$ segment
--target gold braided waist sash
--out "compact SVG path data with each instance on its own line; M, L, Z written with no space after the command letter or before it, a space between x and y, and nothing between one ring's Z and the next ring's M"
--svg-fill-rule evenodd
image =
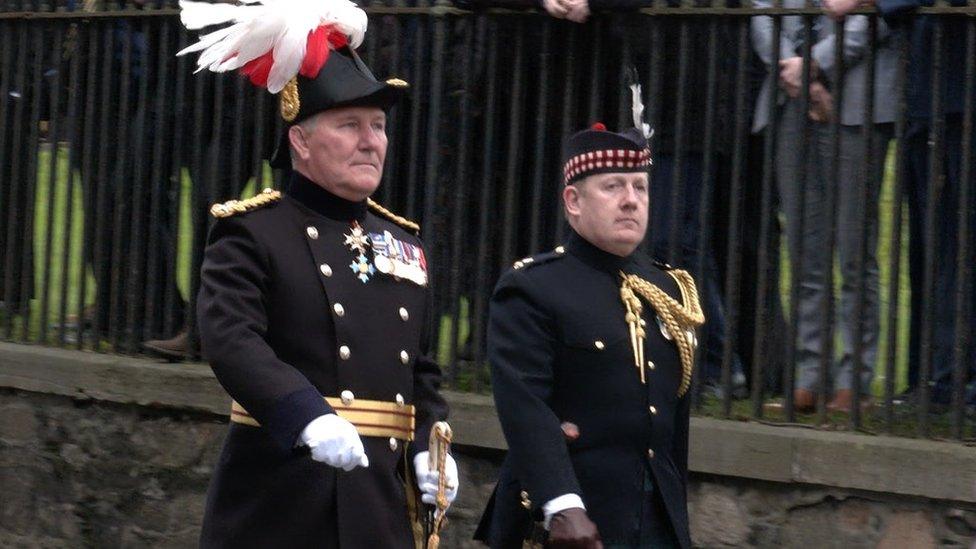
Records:
M358 399L352 400L347 404L337 397L323 397L339 416L353 424L360 436L392 438L413 442L415 423L415 406L393 402ZM230 420L236 423L257 427L261 425L238 402L232 401Z

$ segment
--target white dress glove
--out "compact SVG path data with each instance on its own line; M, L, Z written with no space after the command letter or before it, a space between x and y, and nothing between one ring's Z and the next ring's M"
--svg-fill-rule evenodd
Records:
M309 423L303 430L300 437L302 443L310 447L312 459L349 472L357 466L368 467L369 461L365 453L363 444L354 425L334 413L320 416Z
M413 460L416 474L417 483L422 495L421 499L425 504L435 505L438 488L439 475L437 470L430 470L428 465L429 451L417 453ZM449 505L454 501L458 493L459 481L458 469L454 459L449 453L446 457L445 469L446 485L445 495Z

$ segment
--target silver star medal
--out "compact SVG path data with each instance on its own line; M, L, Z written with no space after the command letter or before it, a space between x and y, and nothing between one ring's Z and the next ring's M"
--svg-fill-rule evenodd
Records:
M344 244L352 251L364 254L370 243L367 235L358 223L354 223L349 234L344 234Z

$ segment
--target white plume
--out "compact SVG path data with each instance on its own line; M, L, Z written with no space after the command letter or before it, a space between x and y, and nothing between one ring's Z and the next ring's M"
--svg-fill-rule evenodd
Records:
M632 110L634 126L640 129L646 139L650 139L653 135L653 131L648 123L643 120L644 106L641 98L642 92L641 87L639 83L634 83L629 86L631 91L632 101Z
M195 30L214 25L230 25L205 34L195 43L177 53L178 56L200 51L197 61L197 71L207 69L217 73L239 69L249 62L273 50L275 59L268 78L267 89L276 94L298 73L305 55L309 33L321 25L331 25L348 37L350 47L357 48L363 41L367 26L367 14L350 0L238 0L238 4L217 4L187 0L180 0L181 20L187 29Z

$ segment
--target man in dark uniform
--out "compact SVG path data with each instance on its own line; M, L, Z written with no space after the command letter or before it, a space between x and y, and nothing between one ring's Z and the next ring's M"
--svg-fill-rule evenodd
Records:
M268 189L255 198L215 205L211 211L218 219L211 231L202 268L198 310L202 347L221 384L234 399L229 432L209 490L201 540L202 547L414 548L419 487L427 503L436 492L437 474L428 471L426 446L432 424L446 417L448 407L438 392L441 370L426 353L431 316L426 261L418 226L387 211L368 199L380 183L386 151L385 112L403 92L407 83L396 79L378 82L352 49L342 46L332 51L317 77L296 76L281 93L282 115L289 124L271 165L291 169L285 195ZM449 455L446 476L449 501L456 495L457 469Z
M686 503L689 401L688 389L696 339L694 329L703 322L695 286L688 273L650 262L637 248L644 238L648 221L648 168L651 160L645 133L636 129L614 134L598 124L569 138L564 154L564 207L572 230L568 242L552 252L519 260L499 281L491 300L488 345L496 407L510 451L476 537L497 548L521 547L523 538L548 538L548 547L688 547L690 543ZM547 536L533 520L542 519Z

